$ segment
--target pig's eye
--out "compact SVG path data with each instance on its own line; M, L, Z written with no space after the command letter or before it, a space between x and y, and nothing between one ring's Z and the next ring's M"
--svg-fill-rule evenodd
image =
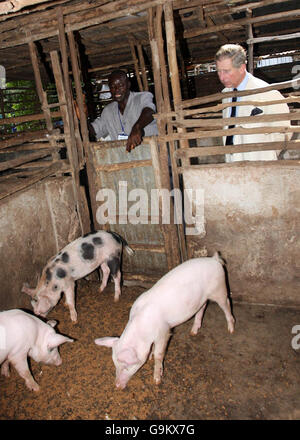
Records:
M58 289L58 285L54 285L52 289L54 291Z
M48 352L50 353L54 351L53 350L57 347L50 347L52 348L48 348Z

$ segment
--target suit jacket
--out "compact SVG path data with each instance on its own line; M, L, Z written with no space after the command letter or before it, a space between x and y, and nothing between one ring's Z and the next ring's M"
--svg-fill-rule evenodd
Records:
M272 90L270 91L248 96L244 96L240 98L240 101L258 101L262 103L261 105L255 105L237 106L237 117L248 116L252 115L253 119L253 123L247 123L236 124L237 127L252 128L256 128L266 126L270 126L274 127L279 126L290 126L290 121L284 121L265 123L259 123L255 122L256 113L258 116L265 115L285 113L289 113L289 108L287 104L283 103L265 106L262 104L266 101L277 100L284 98L278 90ZM281 133L266 134L262 133L261 134L241 135L234 135L233 141L234 145L239 144L256 143L278 141L285 141L285 134ZM245 160L276 160L278 152L270 150L268 151L262 151L242 153L226 154L226 162ZM245 90L248 90L268 86L269 84L264 81L253 76L252 74L248 73L249 77ZM229 107L223 110L223 117L225 118L230 117L231 107ZM221 102L226 103L231 102L231 98L226 98ZM225 92L232 91L232 89L226 88L221 91ZM292 133L288 133L287 137L290 139ZM225 145L226 138L224 136L223 141Z

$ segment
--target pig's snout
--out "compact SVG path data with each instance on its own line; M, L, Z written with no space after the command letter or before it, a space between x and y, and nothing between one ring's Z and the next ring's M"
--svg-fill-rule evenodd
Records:
M116 383L115 381L116 388L123 390L125 387L126 389L127 384L130 379L131 375L129 377L127 373L128 372L122 372L116 375Z
M116 383L116 388L119 389L123 390L123 388L124 390L127 384L127 382L124 383L117 379L115 385Z
M62 360L60 356L59 359L56 360L54 365L56 366L60 366L62 364Z
M47 363L50 365L59 366L62 364L62 360L60 355L57 353L54 358L50 359Z

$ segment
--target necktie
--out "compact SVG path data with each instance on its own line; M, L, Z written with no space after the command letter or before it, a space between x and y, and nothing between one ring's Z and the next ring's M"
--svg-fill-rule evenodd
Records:
M231 135L226 137L226 144L224 145L233 145L233 135ZM230 117L235 117L236 115L236 106L232 106L234 107L231 107L231 112ZM233 97L232 100L232 102L236 102L237 101L237 97ZM234 128L235 125L231 125L228 127L229 129ZM237 91L237 89L235 88L232 90Z

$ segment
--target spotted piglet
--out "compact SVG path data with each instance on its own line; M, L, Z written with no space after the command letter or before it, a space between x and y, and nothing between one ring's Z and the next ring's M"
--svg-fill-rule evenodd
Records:
M92 232L71 242L56 255L50 259L44 268L41 276L35 289L29 288L27 284L23 285L22 292L26 293L32 297L31 303L35 314L45 317L55 306L64 292L66 304L70 310L71 320L77 322L77 313L75 307L75 281L88 275L100 266L102 271L102 280L100 288L101 293L106 286L110 274L114 281L115 287L114 302L118 301L121 293L121 274L120 270L122 250L123 246L128 254L132 255L133 251L129 246L125 239L115 232L109 232L102 230Z

